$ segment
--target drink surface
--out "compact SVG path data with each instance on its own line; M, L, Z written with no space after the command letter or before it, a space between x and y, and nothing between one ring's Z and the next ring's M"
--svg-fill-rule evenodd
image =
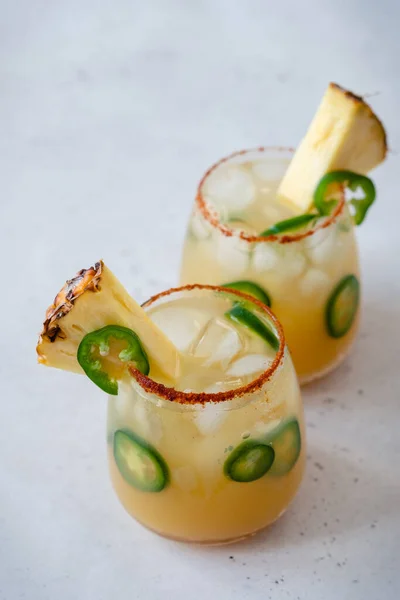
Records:
M242 301L231 293L206 290L195 290L172 294L146 308L148 314L183 353L183 371L176 388L185 391L216 393L221 391L238 390L232 399L213 403L211 394L205 404L171 402L159 394L146 392L135 379L120 384L119 395L109 399L108 433L110 474L118 496L129 513L144 525L168 537L201 543L221 543L247 536L273 522L284 511L296 492L303 474L305 446L302 404L296 376L287 349L280 355L279 334L268 314L249 301ZM241 388L257 379L274 361L278 351L281 359L275 371L252 392L242 393ZM233 321L228 314L239 306L252 314L256 321L250 319L251 327L244 322ZM259 323L268 328L269 334L260 335ZM162 383L162 378L156 373L153 377Z
M267 160L257 159L253 161L246 161L238 165L223 165L214 171L205 182L203 192L210 204L216 208L220 216L220 222L236 230L241 230L252 235L258 235L276 223L295 216L296 212L287 204L282 203L277 197L277 191L280 181L280 173L285 171L288 163L283 159L277 160L274 165L270 165Z
M240 233L259 235L276 223L294 217L291 208L278 200L276 194L279 183L289 164L291 154L283 151L245 152L245 154L223 162L205 178L201 187L203 206L196 202L190 221L183 253L181 280L184 284L197 282L220 285L243 280L260 285L270 298L272 309L282 323L295 366L301 381L307 381L331 369L347 352L356 333L358 320L359 282L358 258L352 220L346 205L326 227L315 228L329 218L325 217L286 234L301 237L285 244L278 240L250 241L241 237ZM205 208L212 217L211 221L205 217ZM308 236L301 236L309 230L313 233ZM220 225L229 229L221 232Z
M271 365L276 354L275 350L260 337L245 326L237 324L227 316L235 301L230 294L211 294L203 297L194 296L171 300L147 311L151 318L181 352L181 373L174 387L180 391L214 393L235 389L248 384ZM153 378L162 383L169 384L158 372Z

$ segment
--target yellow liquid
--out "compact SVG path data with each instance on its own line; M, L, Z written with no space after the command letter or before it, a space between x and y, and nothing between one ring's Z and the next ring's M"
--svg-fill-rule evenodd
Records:
M234 281L246 280L256 283L268 292L272 302L271 307L284 327L285 335L300 381L306 382L324 374L336 366L347 353L356 334L359 319L357 315L347 333L336 339L329 334L326 321L326 309L328 300L343 277L354 274L359 281L359 269L357 249L352 221L346 206L334 223L304 239L284 244L277 242L249 242L240 238L237 234L240 230L252 234L259 234L275 223L293 216L289 208L277 201L276 194L280 179L286 169L288 161L283 159L270 163L268 157L263 161L259 157L253 161L238 163L233 168L238 169L251 179L253 187L253 200L244 207L238 208L237 197L232 208L228 197L215 203L215 198L206 188L204 194L206 200L218 210L220 221L236 231L236 235L228 237L205 219L196 204L190 221L183 252L181 283L206 283L218 285Z
M264 478L242 485L221 480L209 496L201 486L189 491L184 491L171 484L161 495L157 494L147 495L143 499L143 493L136 490L127 484L121 476L110 454L110 474L116 492L126 511L143 525L163 536L182 541L206 544L221 544L235 541L252 535L274 522L281 516L297 491L303 475L305 458L303 453L294 468L289 474L278 479Z
M142 524L162 535L178 540L209 544L225 543L253 534L276 520L285 510L297 491L303 475L305 458L305 443L302 404L297 380L289 354L286 350L280 365L268 382L255 392L217 404L209 402L205 405L181 405L149 395L134 381L121 383L118 396L110 397L108 423L109 459L111 479L119 499L128 512ZM261 440L266 438L286 421L296 419L301 430L301 449L296 461L286 474L274 474L273 469L255 481L241 482L231 480L224 472L224 464L231 451L245 440ZM115 432L121 429L132 432L154 448L164 459L170 474L168 485L159 492L144 492L129 483L123 476L114 457L113 443ZM251 374L229 375L249 357L264 357L268 364L274 359L275 353L263 340L240 325L237 330L241 346L228 362L226 358L216 362L211 369L213 384L206 369L199 368L183 374L184 380L178 382L177 389L225 391L248 383L261 374L260 369ZM198 297L196 293L188 293L182 311L186 310L191 303L198 317L199 330L193 342L187 346L186 355L193 353L203 339L203 350L209 347L204 342L204 331L209 331L209 323L202 322L201 315L220 322L232 302L231 297L220 302L210 291ZM171 322L168 311L179 307L180 298L149 311L162 329L164 308L168 323L164 322L166 334ZM214 352L219 342L214 330L215 340ZM203 352L203 363L210 360ZM229 347L232 355L232 338ZM236 328L228 322L228 327Z

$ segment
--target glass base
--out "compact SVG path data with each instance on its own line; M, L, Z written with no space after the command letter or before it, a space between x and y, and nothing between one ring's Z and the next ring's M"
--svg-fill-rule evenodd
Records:
M274 520L258 529L246 534L229 538L218 540L193 540L189 538L184 538L163 533L148 526L135 519L141 526L163 538L178 542L199 546L222 546L236 543L250 538L265 530L272 525L287 511L286 507Z
M220 540L193 540L186 538L177 537L172 535L162 533L151 528L146 526L143 526L148 530L164 538L177 542L200 546L220 546L232 544L252 537L267 527L264 527L248 534L231 538Z
M353 340L345 352L339 355L336 360L326 367L318 372L308 376L299 377L299 382L301 386L303 386L315 381L321 379L336 369L348 356L352 350L355 340Z

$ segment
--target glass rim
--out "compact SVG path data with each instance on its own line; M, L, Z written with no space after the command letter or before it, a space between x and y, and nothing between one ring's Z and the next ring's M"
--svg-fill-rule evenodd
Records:
M234 389L216 393L196 392L184 392L158 382L143 374L133 366L129 366L129 373L146 393L155 394L158 398L179 404L192 405L204 405L210 402L214 404L236 399L259 390L273 376L283 360L286 343L283 329L278 319L270 309L256 298L240 291L224 287L205 284L190 284L182 286L170 288L151 297L143 303L141 307L146 308L163 297L180 292L196 290L207 290L235 295L244 300L252 302L256 307L266 314L273 324L279 339L279 346L273 361L267 369L249 383Z
M233 229L228 226L221 223L218 216L213 211L209 209L209 205L203 195L202 187L209 176L220 166L237 157L244 156L251 153L271 151L282 152L289 152L293 153L295 149L291 147L275 146L262 146L258 147L236 151L224 157L212 165L205 173L198 184L195 202L202 215L210 225L217 229L224 235L228 237L236 236L249 243L270 242L277 242L283 244L300 241L311 236L318 231L326 228L333 224L341 214L345 205L345 189L343 185L339 183L338 188L340 196L339 200L333 212L320 222L309 229L300 233L286 234L273 234L269 236L252 235L245 232Z

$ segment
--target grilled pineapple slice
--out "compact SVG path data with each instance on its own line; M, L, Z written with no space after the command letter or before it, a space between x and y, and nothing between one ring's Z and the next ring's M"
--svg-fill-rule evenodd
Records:
M103 261L99 261L92 267L79 271L74 278L68 281L57 295L53 303L46 311L46 316L37 346L38 360L40 364L78 373L83 373L77 359L77 351L82 338L88 333L108 325L120 325L132 329L139 337L149 357L151 364L155 364L162 373L172 380L177 377L179 369L179 355L177 349L149 318L145 312L132 298L111 271L104 265Z
M283 202L289 203L298 212L303 213L308 211L312 204L314 191L320 179L328 172L336 170L347 170L362 174L366 174L385 159L387 151L386 133L381 122L364 100L334 83L330 83L326 92L306 134L296 151L278 190L278 194Z

